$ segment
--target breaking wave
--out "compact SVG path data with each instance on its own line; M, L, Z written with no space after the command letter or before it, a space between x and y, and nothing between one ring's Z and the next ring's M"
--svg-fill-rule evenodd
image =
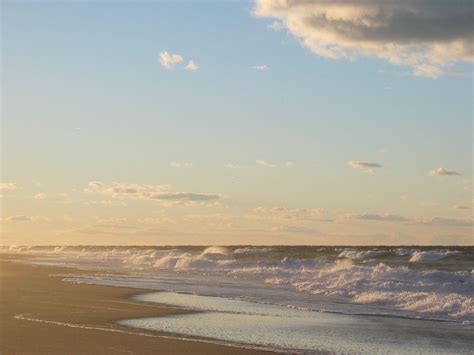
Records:
M444 250L446 251L415 251L412 255L409 261L412 262L427 262L436 261L444 258L448 256L458 254L456 253L458 252L454 251Z
M361 259L378 257L378 256L387 254L390 251L378 250L372 250L362 251L352 250L348 249L350 250L345 250L340 253L338 257L343 257L353 259Z

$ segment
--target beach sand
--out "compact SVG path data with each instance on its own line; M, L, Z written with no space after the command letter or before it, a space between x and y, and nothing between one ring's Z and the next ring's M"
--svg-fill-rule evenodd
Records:
M136 330L117 325L115 321L122 319L167 315L188 312L182 309L139 302L128 299L134 294L146 292L146 290L77 284L61 281L61 277L50 277L51 274L84 273L94 273L63 267L36 265L13 262L21 256L6 254L0 257L0 354L177 354L259 354L270 353L265 351L211 343L207 343L202 340L185 338L176 335ZM24 319L19 319L20 314Z

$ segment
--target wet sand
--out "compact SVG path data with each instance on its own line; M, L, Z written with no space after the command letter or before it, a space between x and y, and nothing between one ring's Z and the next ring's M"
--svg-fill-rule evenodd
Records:
M190 312L183 309L129 300L131 296L148 291L134 289L78 284L63 282L61 278L48 276L52 274L83 273L94 273L63 267L36 265L14 262L23 257L9 254L0 254L0 354L153 354L257 354L272 353L267 351L210 343L202 339L190 339L177 335L136 330L120 326L114 322L123 319L169 315Z

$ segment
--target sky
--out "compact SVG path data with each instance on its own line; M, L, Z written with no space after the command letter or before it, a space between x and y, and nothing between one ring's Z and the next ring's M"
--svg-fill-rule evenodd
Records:
M375 1L336 0L292 1L8 1L2 1L2 109L1 132L1 244L6 245L100 244L111 245L251 244L372 245L472 245L472 215L473 13L472 2L463 0Z

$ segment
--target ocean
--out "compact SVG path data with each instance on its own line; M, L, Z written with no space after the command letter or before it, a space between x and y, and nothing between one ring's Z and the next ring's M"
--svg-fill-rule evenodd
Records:
M69 282L150 289L150 293L138 296L140 300L184 307L199 311L189 315L120 321L122 325L286 350L320 350L341 352L468 353L474 346L474 311L473 306L474 284L474 247L363 247L299 246L188 246L84 246L52 247L7 247L3 251L32 255L32 262L103 270L100 275L75 274L53 275Z

